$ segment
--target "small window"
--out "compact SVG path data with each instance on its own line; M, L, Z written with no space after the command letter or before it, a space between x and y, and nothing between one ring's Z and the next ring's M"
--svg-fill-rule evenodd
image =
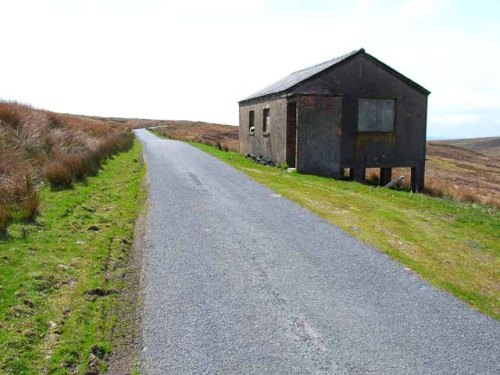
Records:
M253 135L255 131L255 115L253 110L252 110L250 111L249 112L249 123L248 127L249 133Z
M395 128L395 100L391 99L359 99L358 104L358 132L393 132Z
M269 133L270 131L270 110L269 108L265 108L263 111L263 133Z

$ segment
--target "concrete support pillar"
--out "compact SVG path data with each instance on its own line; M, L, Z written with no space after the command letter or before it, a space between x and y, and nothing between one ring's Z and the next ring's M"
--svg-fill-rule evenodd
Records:
M425 163L423 163L411 168L411 190L414 192L423 192L424 188L425 168Z
M387 185L391 180L392 176L392 168L380 168L380 185L383 186Z
M353 170L352 168L351 171L353 171L353 176L354 180L361 182L364 182L366 178L366 168L356 168Z

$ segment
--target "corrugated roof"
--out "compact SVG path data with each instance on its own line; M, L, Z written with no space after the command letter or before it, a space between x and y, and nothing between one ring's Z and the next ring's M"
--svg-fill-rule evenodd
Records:
M277 93L288 90L297 84L317 74L326 69L331 67L352 56L366 51L362 48L335 58L315 65L292 73L286 77L258 91L242 100L243 101L257 98L268 95Z

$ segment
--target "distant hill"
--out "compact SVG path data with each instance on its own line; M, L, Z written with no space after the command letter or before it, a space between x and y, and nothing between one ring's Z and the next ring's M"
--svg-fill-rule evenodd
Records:
M487 138L461 139L455 140L451 140L431 141L430 143L440 144L444 144L458 147L474 151L495 158L500 159L500 137L489 137Z

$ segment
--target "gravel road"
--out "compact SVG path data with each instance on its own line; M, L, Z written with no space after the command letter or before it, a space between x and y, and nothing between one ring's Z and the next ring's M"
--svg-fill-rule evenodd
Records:
M457 299L433 287L380 252L362 243L311 213L260 185L218 160L189 145L180 142L160 139L145 130L135 132L143 144L148 167L150 185L143 271L143 315L140 359L141 373L148 374L472 374L500 374L500 323L474 311Z

